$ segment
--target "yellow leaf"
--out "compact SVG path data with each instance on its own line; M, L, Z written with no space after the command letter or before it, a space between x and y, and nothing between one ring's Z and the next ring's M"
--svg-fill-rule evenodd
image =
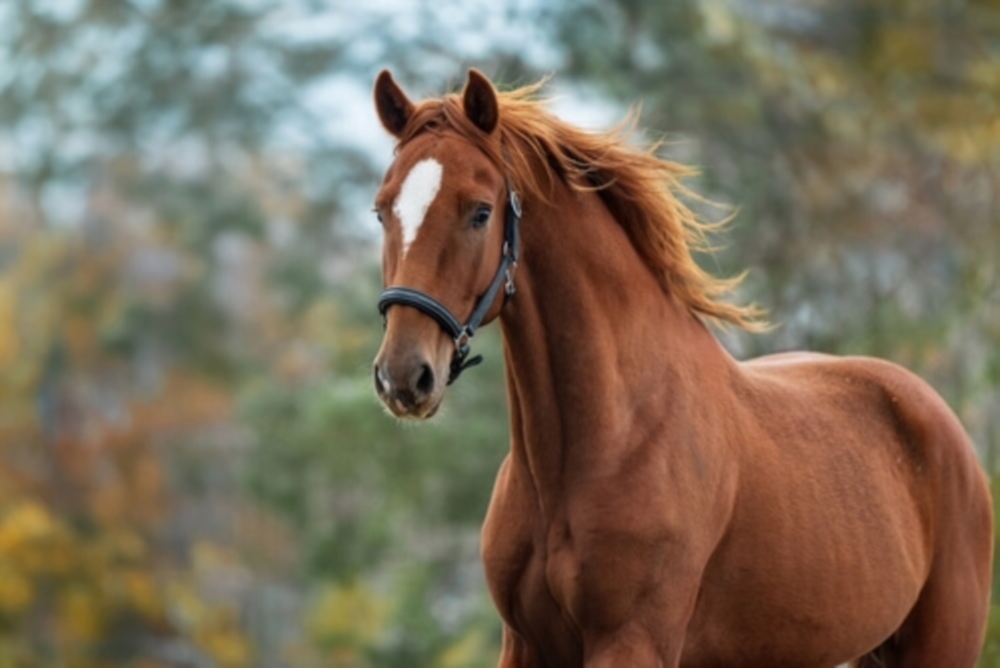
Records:
M470 668L477 666L485 665L484 658L491 654L489 644L482 631L478 629L473 629L462 636L454 643L447 647L442 653L437 664L438 668Z
M78 587L71 587L60 590L57 607L61 633L65 638L71 641L88 641L99 637L104 627L104 617L102 609L102 602L96 591Z
M0 368L6 368L18 358L19 342L16 324L16 307L15 292L13 286L9 280L0 280Z
M353 583L345 586L328 585L323 590L309 611L307 618L307 626L310 636L321 643L360 646L371 644L381 633L389 611L387 602L361 583Z
M7 615L13 616L21 612L32 603L34 595L34 591L31 581L16 569L0 564L0 610Z
M146 618L152 620L163 619L163 607L159 589L149 573L136 570L132 570L125 574L125 592L130 606Z
M22 501L15 504L0 521L0 555L16 552L26 544L51 537L56 533L57 525L55 521L45 508L32 501Z
M249 644L242 634L227 625L210 629L199 636L199 643L207 653L208 652L221 668L239 668L250 665L252 656Z

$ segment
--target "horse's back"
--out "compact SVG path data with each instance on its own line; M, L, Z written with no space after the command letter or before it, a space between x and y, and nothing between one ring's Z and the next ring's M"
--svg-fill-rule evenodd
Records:
M741 485L728 534L706 574L702 620L713 619L713 587L718 587L718 602L735 615L729 621L753 632L736 634L733 656L750 656L758 643L760 656L771 656L784 631L789 638L803 638L802 630L812 628L816 638L868 638L847 650L855 656L812 655L820 664L829 659L846 660L871 649L901 628L942 563L957 573L964 563L963 590L977 616L988 594L991 535L991 505L987 486L969 439L949 407L924 381L897 365L870 358L788 353L743 362L736 392L740 426L734 449L740 462ZM733 629L707 624L702 643L719 647ZM788 647L787 662L792 665L808 650ZM755 579L732 580L733 572L764 573ZM742 611L733 598L750 601Z
M814 353L791 352L765 356L747 361L741 365L762 403L768 403L794 420L816 418L839 425L841 431L852 431L877 425L879 433L887 431L895 436L894 443L872 440L870 446L901 447L892 454L904 454L912 471L923 482L928 474L933 476L935 485L978 492L985 482L974 448L958 419L939 394L922 379L901 366L881 359L859 356L843 357Z
M843 357L811 353L784 353L751 360L741 365L772 409L785 414L789 421L816 420L831 431L823 441L839 455L852 456L860 453L836 452L838 448L861 448L871 455L898 464L893 470L919 505L926 529L939 535L951 526L963 524L963 517L949 517L948 512L965 514L991 506L988 486L972 443L955 414L938 393L921 378L899 365L880 359L859 356Z

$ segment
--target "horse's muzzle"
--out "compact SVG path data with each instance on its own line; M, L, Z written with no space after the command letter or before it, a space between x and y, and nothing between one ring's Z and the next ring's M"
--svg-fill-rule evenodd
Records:
M399 360L389 360L380 355L374 363L373 379L376 392L379 398L396 417L423 419L432 416L437 410L440 398L438 390L438 378L432 365L427 360L415 355Z

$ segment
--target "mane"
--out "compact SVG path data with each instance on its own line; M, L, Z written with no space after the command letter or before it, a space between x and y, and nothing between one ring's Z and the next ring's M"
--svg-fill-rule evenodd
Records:
M425 131L454 130L482 150L500 169L505 170L528 208L532 201L550 201L560 180L573 189L597 192L618 224L622 226L642 260L653 271L665 292L685 305L691 312L722 324L729 324L753 331L765 328L761 310L755 305L738 306L720 299L741 284L746 272L727 278L716 277L700 268L691 253L713 251L707 235L717 232L729 221L704 222L677 196L706 201L683 185L680 180L696 173L693 168L658 157L659 142L636 147L630 140L635 126L635 113L607 132L589 132L575 127L550 114L536 95L543 82L498 94L500 125L490 136L480 131L464 114L461 95L452 94L419 102L400 138L400 146Z

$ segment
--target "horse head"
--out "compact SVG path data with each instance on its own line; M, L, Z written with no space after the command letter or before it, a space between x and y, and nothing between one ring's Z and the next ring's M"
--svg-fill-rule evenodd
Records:
M374 91L375 106L383 126L398 140L394 161L385 174L375 199L375 209L384 231L382 271L384 289L379 306L385 325L384 338L374 363L374 385L380 400L397 417L424 419L433 415L441 404L445 390L464 368L478 362L478 358L467 359L469 340L478 326L494 319L513 290L512 273L516 261L518 202L506 179L499 139L499 103L493 86L481 73L470 69L463 93L443 102L413 104L386 70L378 76Z

